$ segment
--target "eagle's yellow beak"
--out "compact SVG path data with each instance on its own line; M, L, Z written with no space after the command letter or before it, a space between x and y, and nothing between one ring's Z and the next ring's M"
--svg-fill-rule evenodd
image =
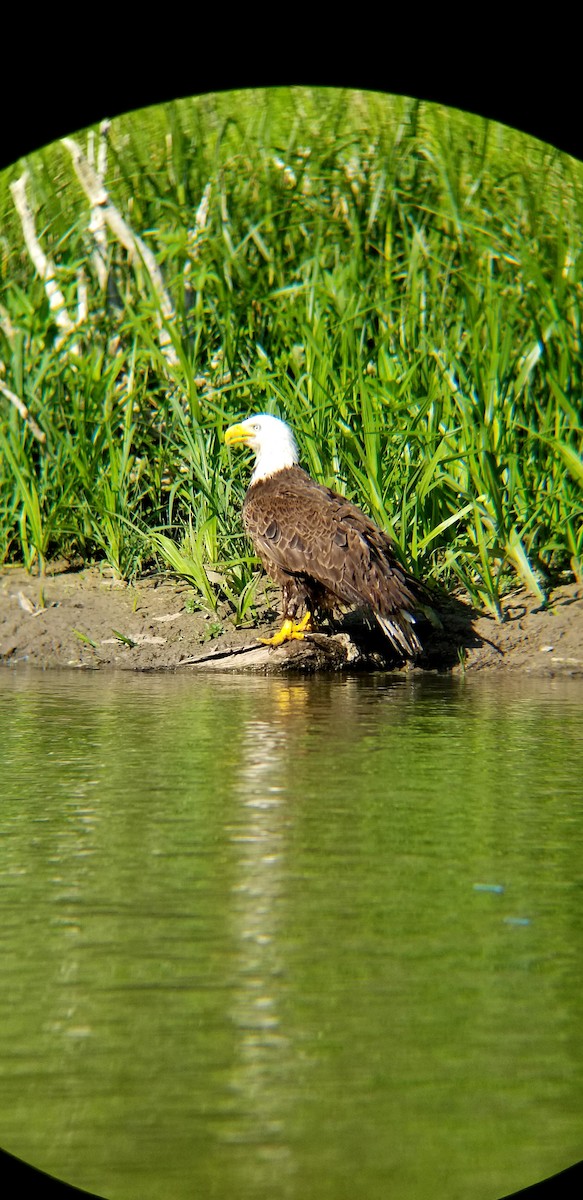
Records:
M224 439L226 444L230 446L235 445L249 445L251 434L244 424L240 423L228 428L225 432Z

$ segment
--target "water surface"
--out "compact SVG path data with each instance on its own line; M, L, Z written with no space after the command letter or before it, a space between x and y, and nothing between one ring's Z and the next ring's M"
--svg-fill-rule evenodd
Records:
M0 1145L34 1165L114 1200L201 1197L223 1200L358 1200L501 1197L583 1158L583 686L576 682L390 677L297 679L0 672Z

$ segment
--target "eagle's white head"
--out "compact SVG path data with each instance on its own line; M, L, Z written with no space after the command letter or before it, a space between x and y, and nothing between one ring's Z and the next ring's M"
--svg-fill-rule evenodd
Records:
M264 479L285 468L296 465L299 461L299 451L292 430L285 422L269 414L258 414L228 428L225 433L225 441L227 445L247 445L255 452L256 458L255 466L251 479L251 484Z

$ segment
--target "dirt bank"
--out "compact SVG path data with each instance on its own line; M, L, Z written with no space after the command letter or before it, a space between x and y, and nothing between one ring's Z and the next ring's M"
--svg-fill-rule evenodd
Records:
M193 590L188 584L159 577L144 579L130 585L120 583L95 567L79 571L54 567L42 578L29 576L22 568L6 567L0 573L0 664L16 669L21 663L45 668L72 667L91 669L160 670L247 670L278 673L283 670L354 669L382 664L379 655L384 643L362 636L362 631L350 620L334 637L322 632L274 650L258 644L258 635L274 628L273 614L265 608L265 623L261 629L235 628L226 611L214 616L193 609ZM453 600L444 613L444 631L425 630L426 657L416 670L516 671L542 676L583 675L583 585L572 583L555 589L545 610L536 599L521 589L504 599L504 622L475 613L462 600Z

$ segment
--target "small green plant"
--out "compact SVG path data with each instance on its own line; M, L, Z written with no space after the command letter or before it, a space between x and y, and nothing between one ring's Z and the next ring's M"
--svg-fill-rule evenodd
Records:
M97 644L85 634L81 631L73 627L72 633L84 644L90 646L93 650L97 650Z
M112 633L117 640L124 645L128 646L128 648L134 648L137 644L134 640L118 631L112 628Z
M211 622L204 632L203 637L203 642L213 640L223 634L224 630L223 624L218 621Z

